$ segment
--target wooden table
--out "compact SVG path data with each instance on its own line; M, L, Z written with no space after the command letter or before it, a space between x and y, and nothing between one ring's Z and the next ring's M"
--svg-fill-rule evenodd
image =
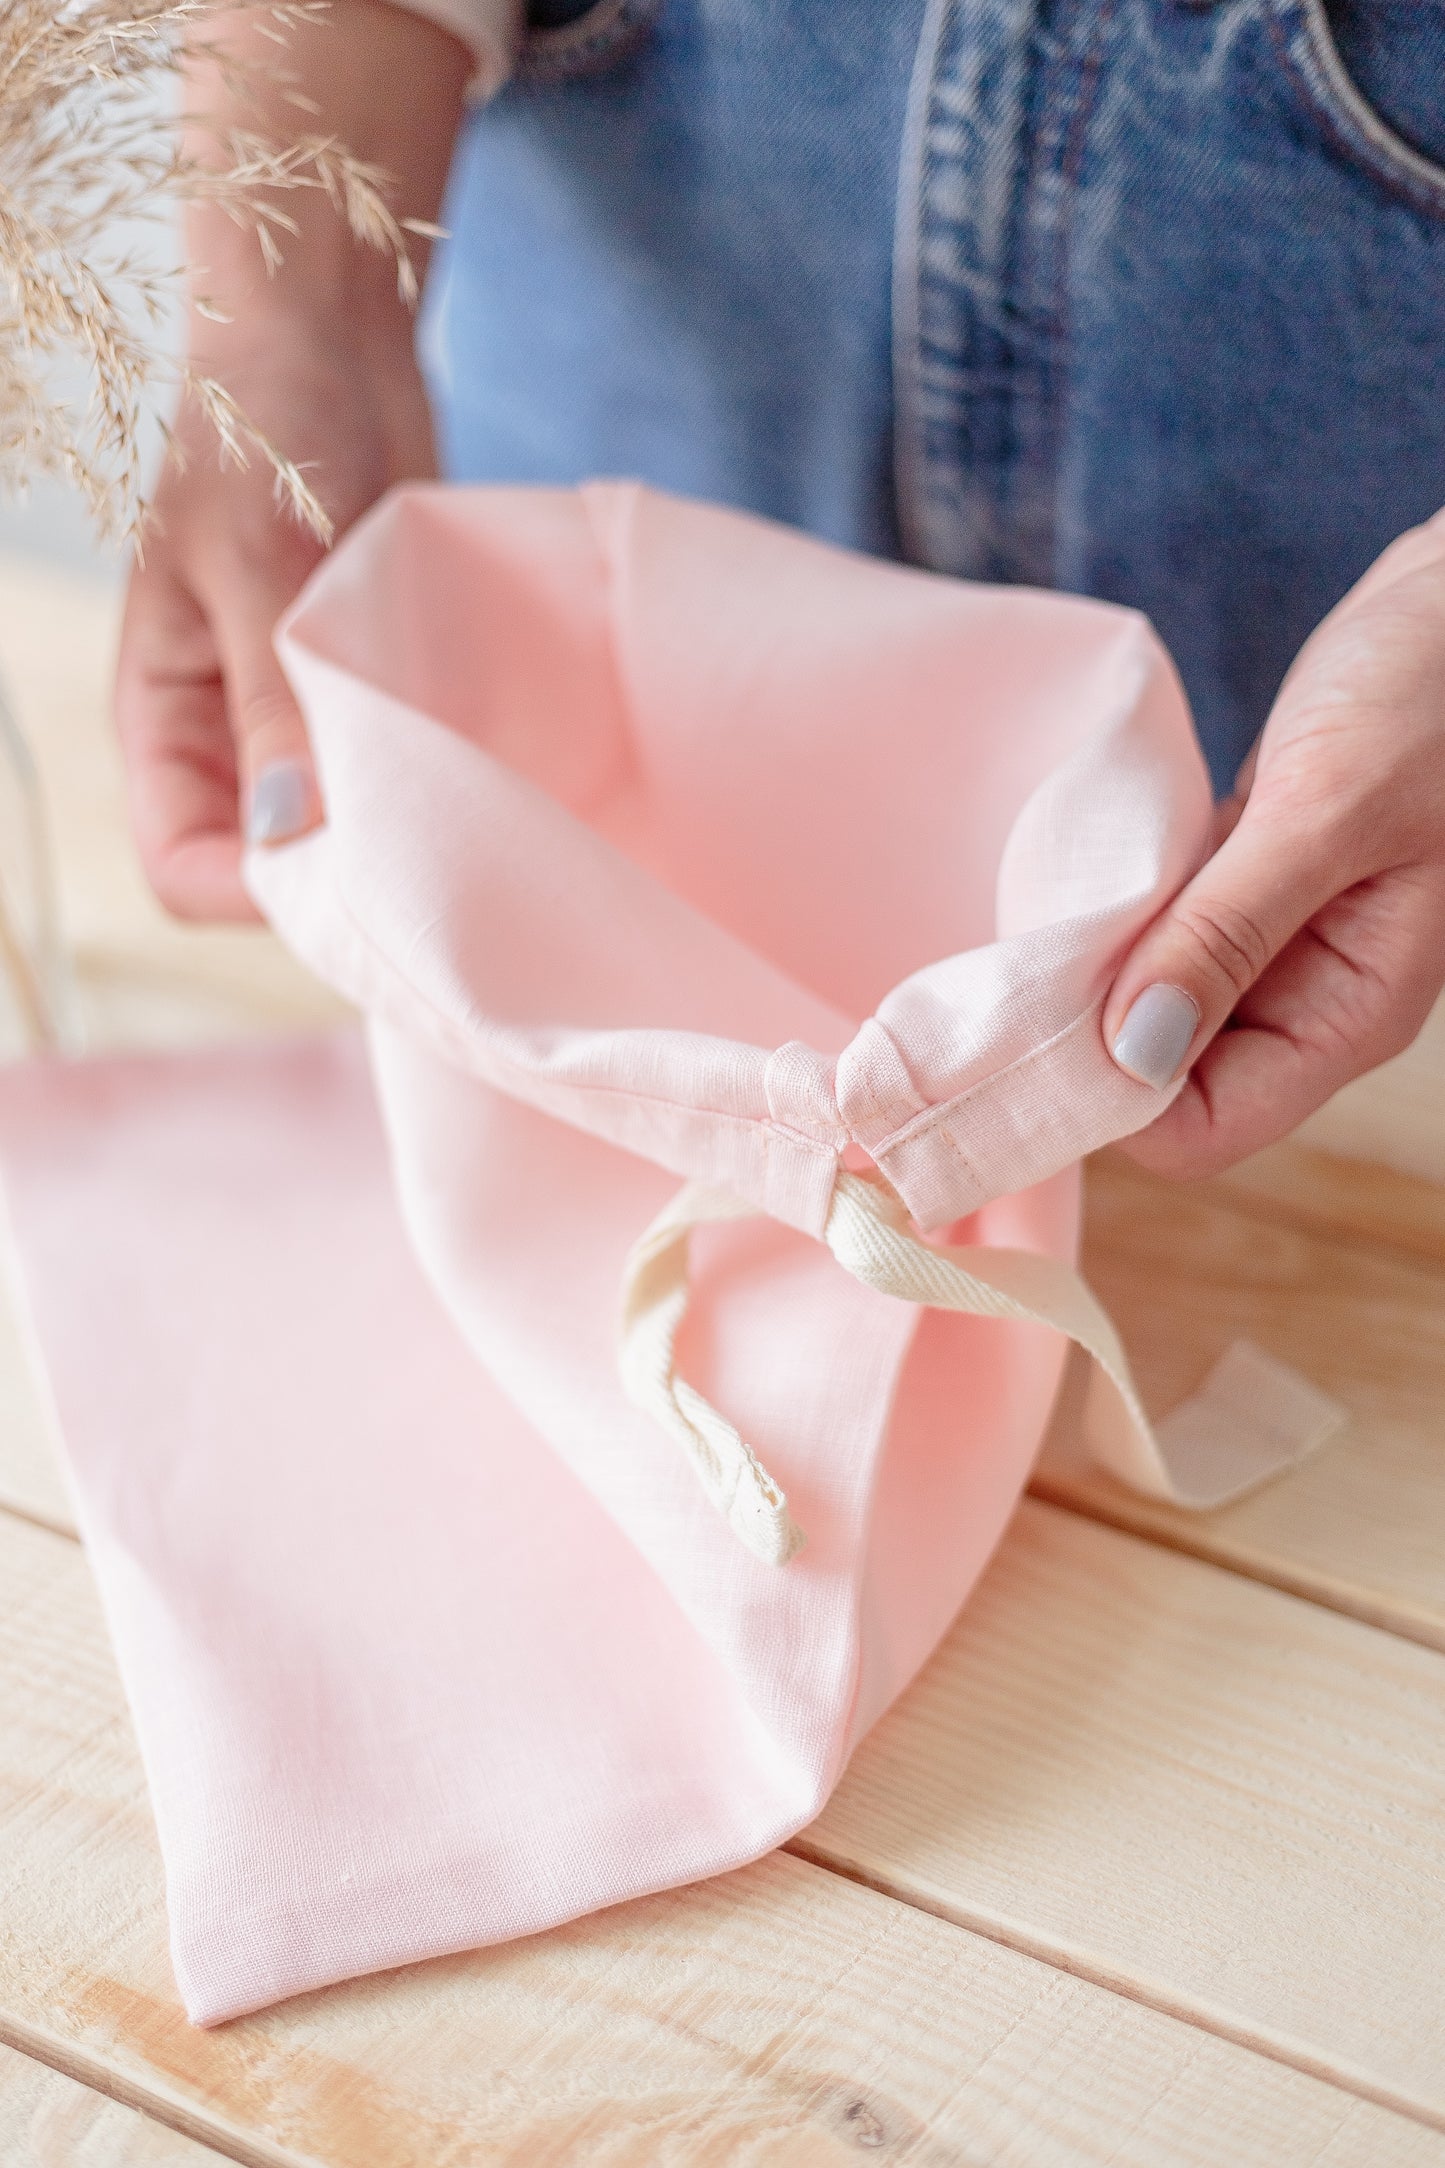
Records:
M1445 2138L1445 1016L1411 1055L1345 1096L1299 1139L1222 1180L1175 1192L1107 1158L1092 1171L1088 1268L1122 1325L1154 1405L1178 1398L1238 1330L1301 1366L1352 1409L1350 1434L1295 1477L1234 1508L1197 1520L1128 1497L1078 1468L1066 1404L1041 1473L985 1581L921 1679L863 1746L826 1814L783 1852L726 1879L619 1908L535 1940L335 1988L207 2034L184 2022L169 1973L158 1857L135 1745L46 1426L0 1311L0 2160L9 2168L199 2168L221 2156L270 2168L460 2168L460 2164L840 2164L860 2157L924 2167L1441 2168ZM103 717L114 611L105 594L15 565L0 571L0 660L43 757L62 855L66 905L94 1044L164 1044L313 1022L337 1013L263 935L184 932L150 906L129 857Z

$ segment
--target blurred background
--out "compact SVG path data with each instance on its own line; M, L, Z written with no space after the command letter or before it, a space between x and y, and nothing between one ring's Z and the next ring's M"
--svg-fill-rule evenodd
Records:
M335 1021L341 1010L260 928L187 928L166 917L148 891L130 842L121 769L110 723L110 694L130 552L96 541L82 499L59 482L44 480L19 502L0 497L0 699L15 729L0 714L0 901L23 950L21 966L47 978L46 887L53 894L59 968L55 1005L63 1052L193 1045L268 1028L292 1030ZM0 938L0 1059L37 1051L37 1033ZM117 226L117 241L154 262L175 261L176 227L168 216ZM84 382L61 375L54 380L61 397L84 397ZM159 430L149 430L147 472L153 476L160 453ZM178 342L181 311L177 300L167 336Z

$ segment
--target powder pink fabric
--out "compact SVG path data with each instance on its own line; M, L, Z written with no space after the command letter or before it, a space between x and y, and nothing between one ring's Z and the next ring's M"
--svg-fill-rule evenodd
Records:
M856 558L751 519L609 484L578 492L409 488L380 505L311 582L281 640L315 743L329 820L313 838L252 860L253 890L288 942L367 1013L362 1039L16 1072L0 1082L0 1154L25 1277L75 1476L80 1513L139 1728L165 1856L177 1974L190 2015L208 2023L350 1974L516 1935L756 1857L817 1813L855 1743L931 1650L1000 1536L1045 1428L1063 1347L1039 1327L918 1311L849 1279L817 1240L842 1154L872 1157L925 1228L1072 1255L1079 1154L1156 1116L1161 1100L1113 1067L1098 1007L1125 946L1203 854L1210 797L1176 678L1141 619L1086 600L973 587ZM619 1284L630 1245L685 1177L738 1191L766 1216L698 1233L685 1374L740 1427L787 1490L809 1545L785 1568L750 1556L712 1510L676 1446L623 1396L614 1349Z

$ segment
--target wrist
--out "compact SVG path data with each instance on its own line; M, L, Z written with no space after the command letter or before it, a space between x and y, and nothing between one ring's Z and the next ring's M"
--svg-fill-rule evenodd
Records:
M245 409L266 408L276 396L301 396L349 403L359 395L373 402L395 384L409 385L417 376L412 316L394 300L390 315L371 315L354 307L322 307L312 297L295 306L287 296L275 296L225 325L194 315L187 348L187 366L198 375L218 379Z
M188 351L193 364L220 375L242 359L263 362L268 355L305 351L359 351L399 359L412 355L415 312L399 290L397 258L359 243L328 200L320 196L286 212L299 230L286 236L284 261L268 271L253 233L237 233L223 214L206 209L191 215L188 243L189 271Z
M235 220L221 200L195 202L187 222L193 353L255 346L270 336L311 335L325 342L342 326L349 346L410 353L410 310L399 293L397 253L382 235L378 247L352 230L345 207L319 181L345 190L345 177L334 183L337 147L376 177L388 211L396 220L435 221L460 115L470 59L460 42L436 24L378 0L338 0L324 17L292 25L281 58L254 9L218 17L217 53L198 48L188 60L185 150L199 165L219 170L248 162L254 141L280 153L297 149L302 184L262 190L258 199L276 212L275 251L264 250L253 217ZM403 242L418 277L425 269L426 239L407 233ZM207 321L207 304L227 322Z

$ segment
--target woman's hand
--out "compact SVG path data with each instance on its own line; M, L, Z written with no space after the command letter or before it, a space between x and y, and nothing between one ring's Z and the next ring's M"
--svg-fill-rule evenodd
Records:
M276 503L271 473L259 457L244 468L222 462L214 434L187 401L175 426L182 459L169 461L155 496L156 520L129 585L115 697L134 833L150 883L177 916L218 920L256 916L239 878L243 839L277 843L312 826L321 813L302 721L271 646L274 625L321 555L321 545ZM392 260L357 246L337 211L320 195L288 195L284 208L298 223L279 272L268 279L255 241L212 207L194 213L187 239L194 299L190 362L200 374L218 377L252 422L286 457L300 464L339 534L393 482L435 472L430 419ZM235 127L290 141L299 127L339 135L353 152L395 174L401 215L435 217L471 60L459 42L430 22L374 0L341 0L326 19L295 29L287 63L320 117L304 120L276 80L275 50L254 15L235 19L227 44L257 59L253 95L239 100L231 77L202 58L189 72L196 150L205 156L208 131ZM217 326L208 310L217 303L230 321Z
M1416 1035L1445 981L1445 517L1444 513L1395 542L1312 635L1294 663L1233 799L1220 810L1220 840L1212 858L1140 939L1117 976L1103 1015L1106 1040L1121 1066L1162 1089L1188 1064L1186 1087L1156 1122L1128 1141L1127 1149L1148 1167L1177 1177L1214 1173L1284 1135L1348 1081L1402 1051Z
M239 878L243 839L280 842L314 824L320 812L302 720L271 645L274 625L321 555L321 543L276 504L271 472L257 459L244 469L221 464L209 426L188 409L177 425L185 466L170 463L155 497L157 520L128 590L117 678L116 714L126 767L132 827L147 876L161 901L177 916L209 920L256 916ZM256 424L293 459L303 462L339 534L394 481L434 472L430 421L423 387L409 350L382 357L344 345L320 348L311 326L273 327L267 350L243 364L228 353L223 379Z

